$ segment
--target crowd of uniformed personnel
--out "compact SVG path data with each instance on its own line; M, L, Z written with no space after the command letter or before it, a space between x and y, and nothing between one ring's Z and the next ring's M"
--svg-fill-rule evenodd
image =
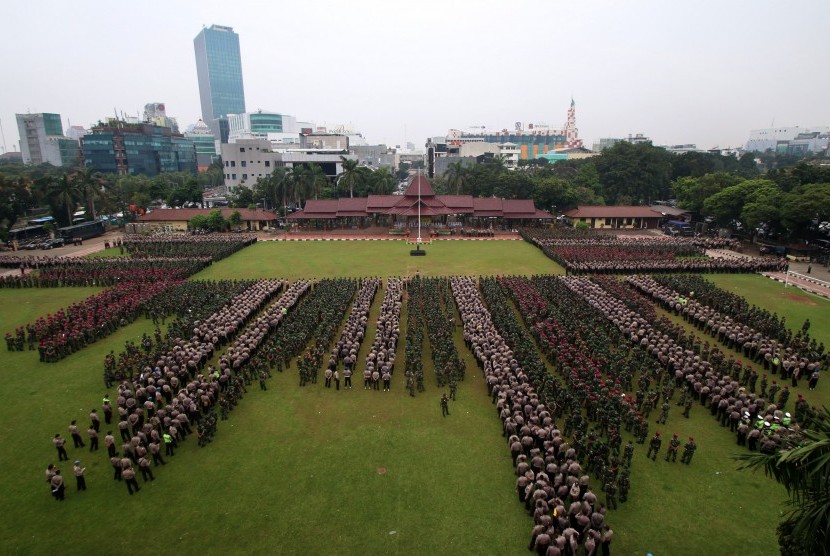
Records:
M177 233L175 234L153 235L128 234L123 237L123 246L133 258L162 257L195 258L209 257L215 262L257 242L256 234L244 233L215 233L200 235Z
M457 388L457 383L464 379L465 365L454 344L453 337L455 331L454 306L448 278L415 278L421 281L420 300L426 327L438 388L448 387Z
M591 555L600 547L608 554L614 533L605 522L605 509L588 485L589 478L578 461L582 455L557 428L555 418L546 402L548 387L552 384L550 376L537 366L528 374L498 329L471 278L451 278L451 285L464 327L465 342L470 346L487 380L488 386L503 420L518 478L516 484L518 498L535 520L528 548L542 555L576 554L581 546Z
M417 275L406 283L407 297L407 331L405 339L405 368L406 388L410 396L414 397L416 392L424 392L425 390L422 356L424 341L423 333L424 323L424 317L422 309L422 279Z
M816 346L815 342L803 337L808 334L809 320L805 322L805 326L785 343L777 338L771 338L728 314L702 303L694 296L683 295L667 286L662 285L650 276L637 275L627 277L625 281L658 301L665 309L683 317L685 321L693 325L727 347L740 353L748 360L760 365L774 375L780 374L782 381L790 380L793 388L798 387L800 378L810 379L815 374L816 383L822 369L824 346Z
M378 374L384 381L384 391L391 390L391 375L393 374L396 356L397 344L400 334L400 321L404 283L401 278L387 278L384 296L376 324L375 338L366 356L363 374L364 390L374 386L373 382Z
M118 373L125 376L118 382L115 404L106 395L102 404L105 425L111 427L104 440L116 480L124 480L131 495L141 489L135 479L136 467L146 480L154 480L149 457L155 465L165 465L164 456L173 456L179 443L195 432L202 447L211 440L217 428L216 405L220 407L222 418L238 401L253 378L247 373L232 372L241 365L247 351L257 348L261 327L274 328L285 315L285 309L290 308L309 287L309 283L302 281L294 284L256 320L243 330L245 323L266 305L283 286L280 281L258 281L233 297L225 296L230 302L204 321L195 321L190 339L172 338L157 339L157 346L147 337L146 349L128 348L128 355L117 358ZM219 368L205 367L217 348L240 331L239 337L219 359ZM94 408L90 415L91 423L88 435L93 446L97 445L99 419ZM53 441L60 459L65 459L64 440L57 434ZM84 445L77 437L79 433L73 422L69 429L76 447ZM113 353L107 355L105 365L111 366L116 359ZM233 282L225 282L228 291L235 291ZM117 437L112 431L117 431L121 444L119 454Z
M696 272L700 273L778 271L784 270L789 266L785 258L754 258L741 256L714 258L706 256L705 249L728 247L732 246L716 239L657 236L618 236L599 233L587 234L555 229L526 229L521 232L525 239L542 250L546 255L572 273L581 274L606 274L664 272Z
M603 313L634 343L646 349L674 379L674 388L686 388L686 393L709 409L723 426L728 426L739 435L746 434L747 447L769 453L799 441L801 437L800 428L786 413L760 396L756 396L740 383L740 369L734 359L729 359L716 347L696 353L695 346L699 345L693 333L686 333L681 325L673 325L665 318L651 321L627 307L625 303L595 283L583 277L566 277L563 282ZM753 432L746 430L752 425L757 429ZM753 442L748 442L751 434Z
M325 387L331 387L331 380L334 374L338 372L341 361L343 369L344 388L352 388L352 375L356 370L358 353L363 342L369 320L369 311L381 280L377 278L362 279L357 294L338 340L332 348L325 372ZM370 373L377 374L375 383L379 385L380 372L386 373L389 369L375 368L372 362ZM368 364L366 370L370 369ZM335 385L339 387L339 382Z
M679 275L656 275L652 278L660 284L676 291L686 299L693 299L700 303L717 308L722 315L732 317L736 322L749 327L797 353L801 357L806 357L816 360L824 359L824 366L830 366L830 352L826 353L824 343L820 342L810 335L810 323L808 318L794 334L786 324L786 319L770 311L754 305L750 305L746 299L739 295L723 290L701 276L685 274ZM690 312L690 307L682 307L683 314ZM811 378L804 373L801 373L801 378Z

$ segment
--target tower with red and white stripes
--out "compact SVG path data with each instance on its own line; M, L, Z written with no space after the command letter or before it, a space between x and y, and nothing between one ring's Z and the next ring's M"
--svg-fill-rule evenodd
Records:
M575 121L575 103L572 98L569 110L568 111L567 120L563 130L565 135L567 148L583 148L583 141L578 137L578 130Z

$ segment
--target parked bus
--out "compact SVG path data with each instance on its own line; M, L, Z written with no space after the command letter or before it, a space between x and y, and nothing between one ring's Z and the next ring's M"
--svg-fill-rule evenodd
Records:
M99 219L95 221L86 222L58 229L58 233L67 241L71 241L75 239L79 239L83 240L103 235L105 231L105 223Z

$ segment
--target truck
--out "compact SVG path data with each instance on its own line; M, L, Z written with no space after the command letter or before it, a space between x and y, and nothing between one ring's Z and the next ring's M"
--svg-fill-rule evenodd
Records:
M664 226L664 231L668 234L674 236L682 236L689 237L694 236L694 231L689 223L684 221L677 221L669 220Z

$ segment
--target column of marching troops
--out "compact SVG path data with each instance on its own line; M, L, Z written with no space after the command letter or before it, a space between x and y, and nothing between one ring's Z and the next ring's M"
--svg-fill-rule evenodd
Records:
M161 452L162 445L166 456L173 456L179 443L192 433L195 424L200 445L204 445L216 430L215 406L220 405L223 418L227 418L227 412L246 390L242 376L233 372L233 368L239 368L251 349L255 349L262 336L262 329L275 328L291 306L306 292L310 284L306 281L296 282L252 324L248 326L220 359L218 369L204 368L218 346L241 330L249 318L264 307L284 285L278 281L262 281L255 284L236 297L220 312L223 317L207 319L209 325L197 322L190 340L174 339L163 345L168 351L152 353L145 360L153 360L153 365L146 365L131 379L120 381L114 406L106 395L102 406L104 421L108 426L115 422L118 437L110 429L104 439L116 481L124 480L131 495L141 489L135 478L135 466L141 471L145 481L154 479L151 465L166 465ZM91 451L97 450L101 420L94 408L90 414L90 426L87 431ZM64 488L61 476L52 466L47 472L53 494L59 500L63 499ZM58 434L52 439L60 460L68 460L63 436ZM69 430L76 447L85 447L74 421ZM117 437L122 443L119 454Z
M604 510L588 485L589 480L577 460L578 454L556 426L550 409L541 400L530 379L497 329L477 290L474 280L469 278L452 278L451 285L464 327L465 340L474 353L477 361L483 371L501 417L507 422L509 418L521 427L519 434L511 435L510 447L517 470L517 495L535 519L529 548L541 555L575 554L581 544L589 554L601 547L607 552L614 534L605 522Z
M784 271L789 267L786 259L773 257L757 258L738 255L730 257L715 258L707 257L704 250L713 248L736 247L732 242L708 238L673 238L662 236L621 236L597 234L588 235L562 230L547 230L529 229L521 231L525 240L540 248L546 255L572 273L583 274L604 274L663 272L682 272L687 273Z
M355 301L352 305L351 310L338 340L332 348L326 368L324 372L326 388L331 388L334 377L336 389L340 390L340 377L339 364L342 360L343 369L344 387L349 390L352 386L352 376L356 369L358 353L363 342L369 320L369 311L380 283L378 278L362 279ZM383 372L384 391L388 390L388 385L391 378L391 366L375 368L373 363L371 370L367 364L366 370L377 388ZM316 374L319 363L310 371ZM364 386L368 383L364 377Z
M450 398L455 399L456 395L458 382L464 379L465 365L456 348L453 339L455 331L454 310L454 304L448 278L415 278L421 282L421 305L423 313L438 388L450 387Z
M738 400L729 396L732 390L723 391L722 386L688 380L684 392L688 392L689 398L700 399L704 405L709 404L712 412L724 426L737 433L739 445L748 445L751 450L758 449L759 442L762 450L769 451L778 447L790 436L798 437L799 426L807 424L820 414L799 392L795 405L795 418L785 411L790 395L790 386L796 389L800 377L809 377L809 386L812 391L817 385L823 364L817 357L821 353L809 351L800 353L791 347L785 347L780 343L692 299L687 298L646 276L630 276L626 281L657 300L668 310L716 339L773 375L780 375L782 382L790 380L791 384L781 387L775 379L769 384L766 373L761 376L760 391L756 394L759 373L749 364L733 358L721 361L722 371L733 375L743 394ZM711 361L711 350L706 342L703 346L697 340L691 349L696 355ZM681 384L688 379L682 368L675 369L676 381ZM768 403L765 413L760 411Z
M722 424L730 426L738 435L738 440L742 445L745 441L750 448L770 453L775 451L781 446L800 437L799 427L789 420L785 426L786 414L775 406L751 394L738 380L738 373L728 364L723 364L723 353L713 348L711 353L698 355L694 351L693 334L686 335L678 324L674 329L661 328L661 321L654 322L629 309L624 303L590 280L580 277L566 277L563 282L603 313L634 343L646 349L675 379L674 386L683 389L684 404L691 404L691 400L698 400L712 412ZM748 424L757 424L759 419L764 433L760 430L748 431ZM669 334L673 329L678 335Z

